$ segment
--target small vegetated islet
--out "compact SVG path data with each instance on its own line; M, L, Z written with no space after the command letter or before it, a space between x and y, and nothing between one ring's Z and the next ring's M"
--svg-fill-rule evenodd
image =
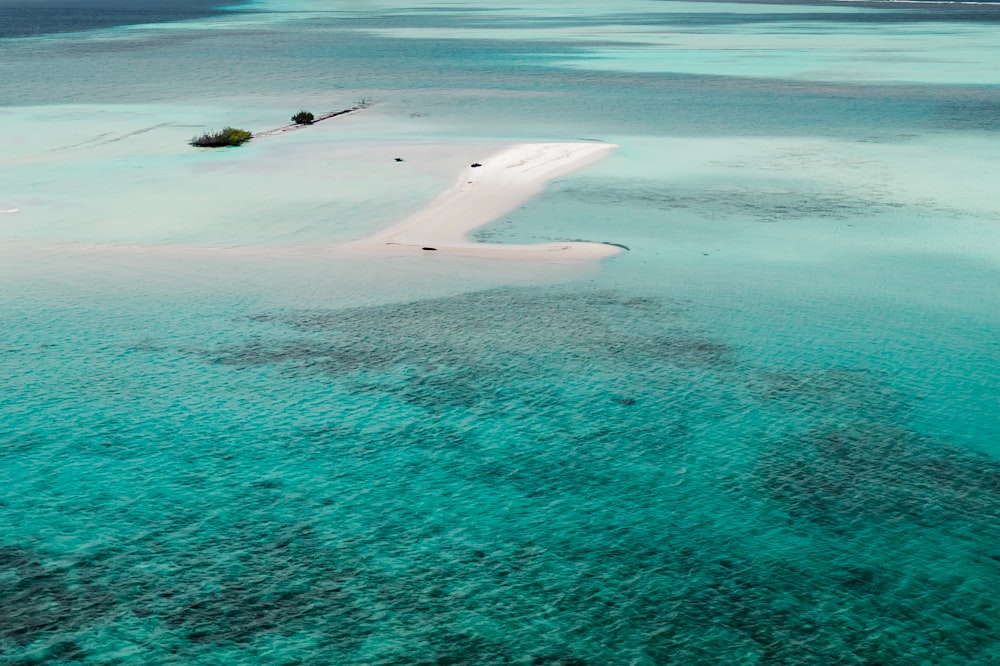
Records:
M310 112L304 110L299 112L292 116L291 120L298 125L308 125L313 123L315 119L315 115Z
M190 142L190 145L198 147L217 147L238 146L250 140L253 136L251 132L241 129L226 127L219 131L206 133L198 137L194 137Z

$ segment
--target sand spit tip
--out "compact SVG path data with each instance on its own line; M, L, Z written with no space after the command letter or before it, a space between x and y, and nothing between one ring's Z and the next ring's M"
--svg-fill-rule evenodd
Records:
M354 251L365 254L402 254L417 252L503 259L556 261L604 259L629 250L626 246L617 243L580 240L534 244L509 244L477 242L468 236L472 231L514 210L541 192L548 182L599 161L614 149L616 145L592 142L518 143L482 161L471 163L453 185L429 205L389 228L344 246Z

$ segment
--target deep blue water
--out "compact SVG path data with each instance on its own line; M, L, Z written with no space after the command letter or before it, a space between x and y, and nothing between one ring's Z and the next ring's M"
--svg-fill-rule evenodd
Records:
M137 2L126 0L0 0L0 39L80 31L137 24L168 22L209 16L217 13L214 8L226 3L215 0L151 0L147 2Z
M0 39L62 33L140 24L176 21L216 15L219 7L239 5L238 0L154 0L143 2L132 0L0 0ZM809 12L808 6L839 4L834 1L800 2L773 0L774 4L802 6L802 12L793 17L785 13L773 15L762 13L749 17L737 14L729 16L692 13L690 20L692 25L706 22L713 25L728 22L761 22L783 20L885 22L889 23L935 21L997 21L998 14L993 1L954 5L926 0L929 9L920 7L921 1L910 3L884 3L874 2L857 4L887 11L850 17ZM632 19L640 25L646 17L639 15ZM491 25L496 25L495 19L490 19ZM563 24L573 25L572 21Z

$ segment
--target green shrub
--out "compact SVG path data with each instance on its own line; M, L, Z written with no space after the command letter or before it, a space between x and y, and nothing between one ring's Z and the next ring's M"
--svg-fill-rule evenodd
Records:
M292 116L291 120L296 124L300 125L304 125L313 124L315 117L311 112L305 111L304 110L299 112Z
M215 147L238 146L250 140L253 135L246 130L227 127L217 132L211 133L206 133L199 137L195 137L190 141L190 145L198 147Z

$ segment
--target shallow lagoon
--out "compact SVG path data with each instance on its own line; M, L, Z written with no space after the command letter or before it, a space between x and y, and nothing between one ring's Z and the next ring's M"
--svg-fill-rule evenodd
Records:
M0 546L0 652L13 663L785 663L991 664L999 657L994 603L1000 518L998 297L996 75L966 37L996 29L990 15L933 22L935 9L634 2L624 5L548 3L498 9L477 3L424 5L268 2L219 18L0 42L0 209L20 209L0 216L0 339L3 542ZM379 228L434 197L463 165L511 141L594 138L622 145L608 161L567 178L478 236L514 242L575 238L624 242L633 251L599 266L572 269L437 257L351 262L324 261L321 246ZM293 110L342 108L369 94L379 102L363 113L219 154L195 151L184 144L197 131L230 122L259 130L281 125ZM896 57L867 57L910 42L916 28L925 60L961 44L967 79ZM825 56L829 38L867 63L862 83L837 58L823 77L799 66ZM789 41L763 59L735 59L718 44L759 44L762 25ZM642 58L610 58L623 45L623 25L633 26ZM652 57L680 33L693 60Z

